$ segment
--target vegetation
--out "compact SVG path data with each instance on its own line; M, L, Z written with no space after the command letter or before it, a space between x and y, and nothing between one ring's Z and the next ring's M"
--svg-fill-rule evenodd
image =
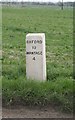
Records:
M63 110L64 110L72 112L73 108L73 35L72 37L73 26L72 21L73 23L73 16L72 12L73 12L72 8L66 8L62 11L58 8L47 7L43 6L45 7L17 7L3 7L3 24L2 22L3 30L3 50L2 48L3 55L2 59L3 67L2 73L3 77L2 82L3 105L12 105L16 104L31 105L51 105L58 106ZM46 35L46 51L47 71L47 81L45 82L41 82L29 80L26 79L26 65L25 56L26 58L25 51L25 37L27 33L32 33L35 32L44 32Z

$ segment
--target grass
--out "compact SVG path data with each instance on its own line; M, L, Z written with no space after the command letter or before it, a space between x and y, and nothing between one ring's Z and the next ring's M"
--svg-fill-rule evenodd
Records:
M57 106L61 108L61 110L63 110L67 111L72 112L73 102L73 96L72 98L73 90L73 86L72 79L67 80L67 78L63 79L62 77L62 81L59 79L58 79L54 82L50 81L46 82L41 82L41 83L29 80L28 82L28 80L24 80L21 78L20 78L17 80L11 79L10 81L5 79L3 82L3 103L7 104L8 105L20 104L23 105L38 105L42 106L49 105Z
M73 26L72 22L73 22L73 12L72 8L66 8L62 11L61 12L60 8L40 7L25 7L21 8L11 7L3 7L2 12L3 12L2 16L3 20L2 24L3 28L2 27L3 35L2 37L3 41L2 48L3 55L1 60L2 60L3 65L2 76L3 74L2 84L3 104L6 105L18 104L31 105L49 105L47 104L58 106L62 109L68 111L72 112L73 108L73 35L72 37ZM31 32L29 33L38 32L44 32L46 36L46 53L47 73L47 81L43 83L44 82L39 82L26 79L26 65L25 56L26 58L25 51L25 37L27 33Z

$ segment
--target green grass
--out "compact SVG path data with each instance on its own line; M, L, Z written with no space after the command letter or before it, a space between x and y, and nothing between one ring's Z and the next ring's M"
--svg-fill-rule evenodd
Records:
M3 23L2 21L3 30L2 28L3 34L2 39L3 55L2 59L3 67L2 73L3 77L2 88L3 92L3 104L6 105L16 104L35 105L49 105L47 104L58 106L67 111L72 111L73 97L73 35L72 37L73 29L73 23L72 25L73 19L73 12L72 8L65 8L62 12L59 8L41 7L27 7L23 8L9 7L3 7L2 13ZM26 78L26 65L25 56L26 58L25 49L25 38L27 33L31 32L29 33L38 32L44 32L46 36L46 53L47 73L47 81L43 83L41 82L35 82L31 80L28 81Z
M7 105L21 104L24 105L38 105L43 106L48 105L59 106L57 107L62 109L61 110L69 111L72 112L73 102L73 96L72 98L73 90L73 82L72 84L73 80L71 79L67 80L67 78L63 79L64 78L60 79L62 80L58 79L54 82L50 81L46 82L41 82L41 83L29 80L24 80L21 78L20 78L17 80L11 79L10 81L5 79L3 81L3 102L5 106L7 102Z

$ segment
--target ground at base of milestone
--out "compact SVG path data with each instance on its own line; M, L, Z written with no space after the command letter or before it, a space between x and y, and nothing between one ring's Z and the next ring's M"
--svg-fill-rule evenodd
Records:
M64 113L63 113L54 108L50 107L43 107L37 108L39 107L34 107L20 106L15 106L11 107L7 108L9 107L3 107L2 112L2 118L73 118L73 114L71 113L72 114L68 113L70 114Z

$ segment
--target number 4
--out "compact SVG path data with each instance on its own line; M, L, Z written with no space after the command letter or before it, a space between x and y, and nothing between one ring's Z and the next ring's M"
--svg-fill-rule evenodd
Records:
M33 57L33 60L35 60L35 57Z

